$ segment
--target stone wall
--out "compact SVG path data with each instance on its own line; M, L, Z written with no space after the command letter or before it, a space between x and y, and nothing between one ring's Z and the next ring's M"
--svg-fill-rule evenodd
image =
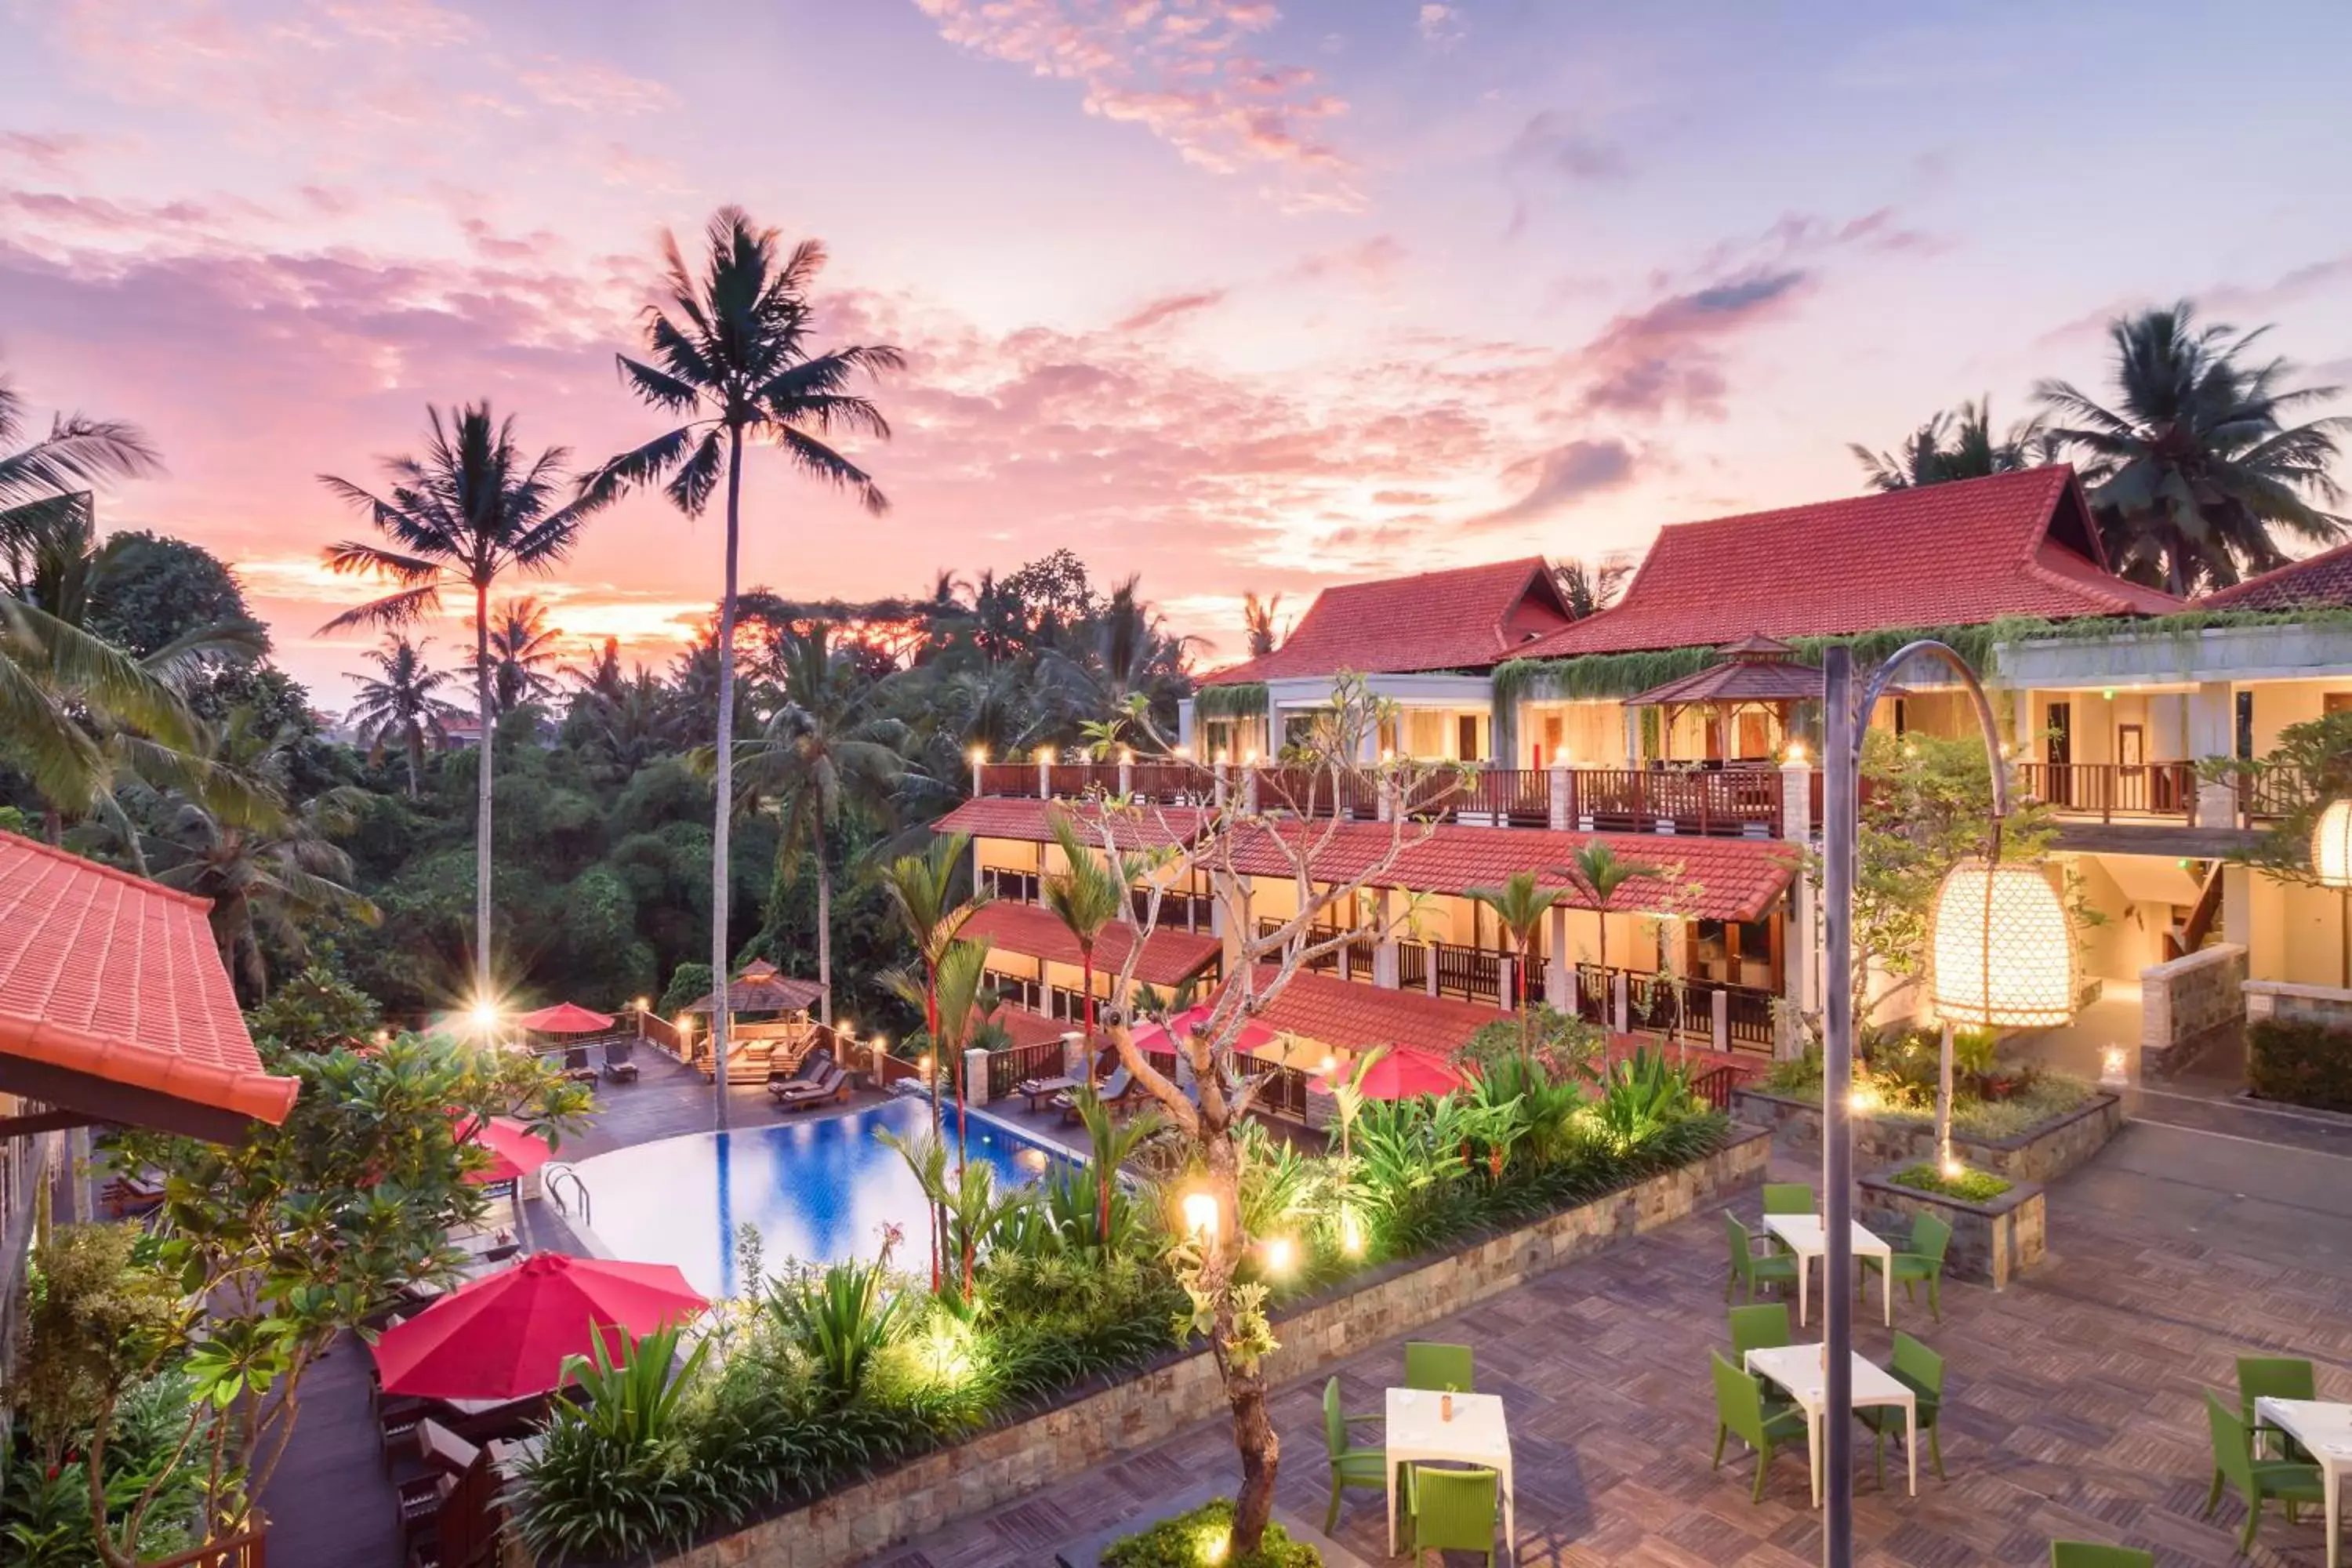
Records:
M2084 1163L2121 1128L2123 1107L2116 1096L2101 1093L2074 1111L2010 1140L1977 1140L1955 1132L1954 1152L1966 1163L2013 1182L2048 1182ZM1822 1110L1819 1103L1745 1086L1734 1091L1731 1112L1738 1121L1770 1129L1782 1153L1817 1163L1822 1152ZM1857 1114L1851 1118L1855 1160L1858 1166L1895 1168L1932 1158L1936 1151L1933 1121Z
M2039 1264L2046 1254L2046 1207L2043 1186L2037 1183L2020 1183L2000 1197L1981 1204L1895 1184L1893 1169L1861 1178L1857 1218L1864 1226L1902 1247L1916 1214L1932 1213L1952 1227L1953 1235L1946 1255L1945 1277L1982 1282L2000 1290L2017 1275Z
M2238 944L2217 943L2140 972L2143 1006L2139 1071L2143 1079L2160 1079L2180 1072L2216 1044L2236 1037L2246 1023L2247 949Z
M1226 1408L1213 1363L1205 1351L1171 1357L1129 1380L922 1458L663 1561L681 1568L820 1568L864 1557L1156 1441ZM1757 1129L1735 1126L1727 1144L1704 1161L1653 1177L1597 1201L1440 1257L1392 1264L1280 1312L1274 1326L1282 1347L1268 1360L1269 1377L1277 1384L1307 1378L1370 1343L1437 1321L1612 1243L1676 1221L1735 1192L1760 1184L1769 1155L1769 1139ZM1292 1463L1312 1463L1314 1456L1293 1455Z
M2273 1017L2283 1022L2309 1022L2331 1028L2352 1031L2352 990L2319 985L2250 981L2242 985L2248 1020Z

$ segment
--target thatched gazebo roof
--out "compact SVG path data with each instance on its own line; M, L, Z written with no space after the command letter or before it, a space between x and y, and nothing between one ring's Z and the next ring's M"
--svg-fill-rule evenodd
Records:
M727 988L726 1005L730 1016L742 1014L804 1012L816 1004L823 992L815 982L784 976L764 960L753 960ZM690 1004L685 1010L691 1014L710 1014L719 994L715 991Z

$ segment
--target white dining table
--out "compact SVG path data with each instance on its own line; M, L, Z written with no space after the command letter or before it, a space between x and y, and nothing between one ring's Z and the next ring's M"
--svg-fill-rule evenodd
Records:
M2352 1404L2259 1397L2255 1405L2255 1418L2290 1435L2305 1448L2318 1464L2322 1472L2327 1566L2336 1568L2339 1563L2343 1481L2352 1471Z
M1437 1461L1489 1467L1498 1473L1504 1516L1505 1546L1513 1563L1517 1563L1512 1454L1501 1398L1492 1394L1457 1393L1452 1395L1452 1419L1443 1418L1444 1395L1441 1392L1391 1387L1386 1391L1384 1432L1390 1553L1398 1550L1398 1476L1401 1466L1420 1461Z
M1788 1393L1806 1416L1813 1506L1819 1507L1822 1500L1822 1414L1826 1400L1826 1363L1823 1345L1817 1342L1750 1351L1745 1358L1748 1370L1774 1383ZM1913 1389L1857 1352L1852 1352L1851 1403L1854 1408L1874 1405L1900 1406L1906 1415L1906 1450L1910 1496L1917 1494L1916 1399Z
M1799 1260L1798 1323L1804 1326L1808 1313L1808 1284L1813 1260L1827 1257L1826 1226L1816 1214L1769 1214L1764 1216L1765 1230L1789 1246ZM1891 1244L1855 1222L1852 1226L1852 1249L1857 1259L1867 1255L1881 1259L1885 1324L1892 1326ZM1834 1288L1836 1282L1825 1281L1825 1289Z

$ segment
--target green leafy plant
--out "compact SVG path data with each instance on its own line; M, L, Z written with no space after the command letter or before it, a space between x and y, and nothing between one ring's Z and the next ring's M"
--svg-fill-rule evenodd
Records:
M1595 1127L1620 1149L1636 1148L1661 1130L1687 1116L1696 1108L1685 1074L1666 1060L1663 1051L1645 1044L1599 1076L1600 1093L1587 1112Z
M2332 1028L2317 1022L2274 1019L2259 1020L2249 1027L2248 1077L2254 1093L2263 1098L2326 1110L2352 1111L2352 1031Z
M1222 1564L1223 1568L1320 1568L1322 1557L1311 1544L1293 1540L1280 1524L1268 1524L1258 1550L1235 1556L1229 1552L1235 1511L1232 1500L1220 1499L1192 1510L1156 1522L1145 1530L1113 1542L1101 1556L1102 1568L1203 1568L1203 1564Z
M682 1542L721 1509L719 1480L708 1465L698 1463L693 1438L706 1375L707 1341L679 1363L677 1331L665 1328L626 1345L615 1358L598 1335L588 1357L572 1357L565 1365L584 1398L555 1402L537 1451L523 1462L519 1488L520 1526L524 1542L540 1561L561 1561L572 1556L635 1556Z
M877 1355L892 1342L900 1326L905 1297L887 1289L887 1247L882 1258L869 1264L836 1263L811 1279L778 1281L767 1298L766 1308L794 1343L808 1356L819 1384L843 1400L856 1395Z
M1948 1175L1931 1164L1920 1163L1903 1168L1888 1178L1894 1184L1974 1203L1987 1203L2011 1191L2013 1184L1990 1173L1965 1168L1956 1175Z

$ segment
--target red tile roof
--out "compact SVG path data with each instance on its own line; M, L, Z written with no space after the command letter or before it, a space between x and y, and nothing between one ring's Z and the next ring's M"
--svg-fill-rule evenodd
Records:
M1394 864L1375 875L1369 885L1428 893L1463 894L1475 888L1502 887L1515 871L1535 871L1539 887L1569 888L1568 907L1591 908L1560 869L1582 846L1596 839L1609 844L1624 862L1655 868L1663 875L1636 877L1624 883L1611 900L1612 912L1669 910L1698 919L1749 920L1760 917L1791 879L1798 859L1796 847L1781 840L1615 834L1441 825L1430 830L1410 825ZM1319 879L1350 880L1388 853L1391 841L1390 826L1377 823L1340 823L1317 856L1314 868ZM1268 837L1235 846L1234 868L1247 875L1287 877L1292 862L1282 847Z
M974 837L1045 843L1053 842L1048 807L1063 810L1089 830L1086 837L1098 847L1100 839L1090 828L1101 820L1101 808L1075 801L1049 802L1018 795L968 799L932 824L935 834L963 832ZM1194 807L1144 806L1120 811L1114 819L1114 837L1123 852L1187 841L1198 831L1203 813Z
M1532 637L1569 624L1542 557L1521 559L1326 588L1278 649L1270 655L1204 675L1202 684L1215 685L1335 675L1339 672L1391 673L1486 668L1512 656Z
M1445 1056L1486 1025L1509 1016L1501 1010L1468 1002L1376 986L1309 973L1300 973L1261 1011L1260 1018L1273 1028L1339 1048L1360 1050L1379 1045L1403 1045ZM1259 965L1255 984L1264 988L1276 973L1274 965Z
M1885 627L1979 624L2012 616L2053 618L2168 613L2182 607L2173 596L2108 574L2072 468L2061 466L1667 527L1662 531L1620 604L1518 651L1523 657L1544 658L1712 645L1758 632L1779 637L1842 635Z
M1061 1021L1023 1007L1005 1005L998 1008L991 1016L1003 1028L1012 1047L1020 1048L1059 1041L1074 1027Z
M2202 596L2192 607L2257 611L2352 605L2352 545L2347 543Z
M232 1134L242 1118L281 1123L298 1093L298 1079L266 1074L236 1003L207 920L209 902L17 836L0 833L0 1086L109 1119L130 1119L210 1136ZM193 1118L175 1115L173 1102L196 1110ZM109 1086L133 1092L127 1097L109 1095Z
M1077 942L1060 920L1047 910L1029 905L993 901L979 910L962 928L966 940L989 939L996 950L1073 966L1082 963ZM1139 982L1158 986L1173 986L1201 972L1220 957L1221 942L1213 937L1162 929L1151 933L1133 975ZM1096 943L1093 962L1097 973L1113 974L1123 969L1136 935L1134 927L1116 921L1102 931Z

